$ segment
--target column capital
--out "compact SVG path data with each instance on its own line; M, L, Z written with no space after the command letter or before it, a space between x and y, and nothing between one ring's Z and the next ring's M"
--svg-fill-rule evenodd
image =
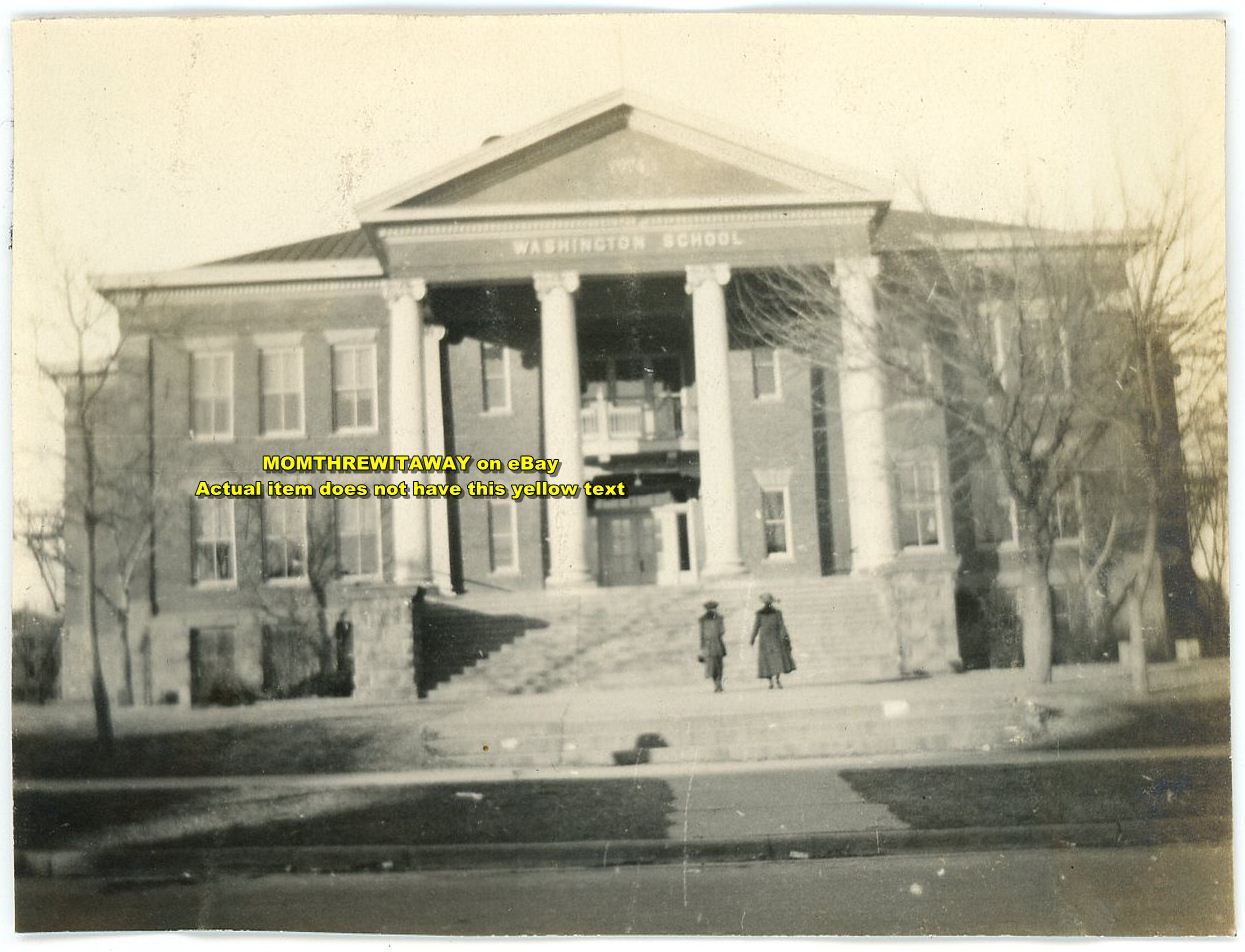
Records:
M685 292L691 294L701 285L707 282L712 281L720 286L725 286L731 278L731 271L729 266L723 262L714 264L702 264L690 265L686 267L687 280L685 286Z
M880 272L880 262L876 256L855 256L835 259L832 280L833 285L837 288L841 282L859 278L870 280L877 278Z
M381 284L383 296L391 307L404 298L409 298L417 303L425 298L427 291L427 286L425 280L420 278L404 278L402 279L384 279Z
M555 290L561 290L573 295L577 292L580 286L579 274L574 271L563 271L559 272L535 272L534 277L534 284L537 296L542 300L551 292Z
M441 324L427 324L425 327L425 338L434 343L439 343L446 335L447 331L445 325Z

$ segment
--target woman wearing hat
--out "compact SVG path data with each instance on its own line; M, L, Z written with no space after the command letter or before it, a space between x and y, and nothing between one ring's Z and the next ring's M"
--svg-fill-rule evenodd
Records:
M781 611L774 607L775 597L768 592L760 596L763 605L757 612L750 644L755 644L759 637L758 658L758 677L769 679L769 689L782 688L781 675L795 670L795 663L791 653L790 640Z
M700 650L698 660L704 664L706 677L714 679L714 693L723 692L722 683L726 650L724 642L724 617L716 611L718 602L711 600L704 603L705 613L699 618L700 640Z

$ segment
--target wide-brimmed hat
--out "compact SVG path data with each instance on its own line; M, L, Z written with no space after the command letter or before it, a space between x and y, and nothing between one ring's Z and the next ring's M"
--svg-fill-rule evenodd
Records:
M703 603L703 607L708 610L712 610L717 608L719 604L717 601L712 600L708 600Z
M766 592L761 594L759 597L762 602L767 605L779 600L770 593Z

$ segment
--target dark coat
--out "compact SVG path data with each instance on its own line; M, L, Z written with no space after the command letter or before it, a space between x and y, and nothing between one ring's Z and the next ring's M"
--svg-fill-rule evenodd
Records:
M699 657L705 665L706 677L714 678L716 674L720 675L721 660L727 653L724 641L725 626L723 616L712 610L702 615L699 620L700 640Z
M795 671L795 665L790 646L790 639L781 612L770 604L757 611L751 639L751 643L760 642L758 649L758 678L770 678Z

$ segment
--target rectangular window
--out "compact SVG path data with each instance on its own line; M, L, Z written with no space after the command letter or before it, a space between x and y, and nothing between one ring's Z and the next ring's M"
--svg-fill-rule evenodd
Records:
M765 543L767 556L789 554L789 528L787 518L787 493L785 489L777 490L762 490L761 497Z
M264 573L266 580L301 579L307 576L307 522L306 501L302 499L265 499L263 509L264 560Z
M939 544L939 489L937 467L933 461L909 461L897 464L898 498L900 541L903 546L933 546Z
M204 440L231 439L233 434L233 355L229 352L204 352L192 353L191 380L192 406L192 432L195 439Z
M482 392L483 406L484 412L506 412L510 410L510 391L508 357L505 347L500 344L489 342L481 342Z
M374 431L377 427L377 394L376 349L373 343L333 345L332 352L334 430L338 432L359 432Z
M756 347L751 350L751 354L754 396L757 399L775 398L780 397L777 353L774 348Z
M234 582L236 578L235 558L234 511L232 499L195 499L193 511L194 520L193 535L193 580L196 585L208 585Z
M381 565L381 536L379 500L372 498L340 499L336 501L337 550L339 567L345 577L376 577L380 575Z
M518 571L516 505L508 500L491 499L488 506L488 517L490 556L490 567L493 572L511 572Z
M971 489L975 541L980 545L994 545L1015 541L1015 530L1011 496L1000 472L984 467L973 471Z
M303 354L301 348L261 351L260 361L262 432L268 435L279 434L300 434L303 430Z

